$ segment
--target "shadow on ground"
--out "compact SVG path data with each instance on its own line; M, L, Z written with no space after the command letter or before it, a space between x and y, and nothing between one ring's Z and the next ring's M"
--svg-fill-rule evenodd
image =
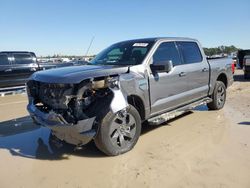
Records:
M250 122L241 122L237 124L244 125L250 125Z
M7 149L14 156L19 156L29 158L45 160L53 160L68 159L69 155L78 155L84 157L106 157L98 150L92 142L79 150L75 150L75 146L59 141L55 137L51 135L50 130L44 127L41 127L33 123L32 118L28 117L24 117L7 121L0 122L0 149Z
M245 79L243 74L239 75L234 75L233 78L234 76L234 81L237 82L250 82L250 79Z
M208 105L200 105L202 106L197 106L196 109L195 107L193 111L208 111L209 110L207 106Z
M69 159L70 155L77 155L77 156L93 158L98 157L107 157L96 148L94 142L89 143L85 146L76 149L76 147L59 140L53 136L48 128L37 126L39 125L34 124L31 118L29 116L20 118L2 122L0 122L0 149L7 149L14 156L18 156L28 158L43 160L65 160ZM180 116L168 121L168 123L163 123L162 125L156 126L149 125L148 123L144 123L142 129L142 136L150 132L163 126L168 126L171 122L183 117L187 115L192 113L191 111Z
M149 133L151 132L149 131L152 131L162 127L163 126L170 126L171 122L178 120L178 119L193 113L194 112L189 111L191 112L187 112L179 116L167 121L168 122L165 122L159 125L151 125L146 122L144 122L142 127L141 134L142 135Z

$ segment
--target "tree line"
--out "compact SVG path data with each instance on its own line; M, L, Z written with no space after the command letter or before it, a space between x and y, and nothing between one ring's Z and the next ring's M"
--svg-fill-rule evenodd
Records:
M233 45L229 46L222 46L224 45L212 48L203 48L206 55L209 56L221 54L229 54L239 51L237 50L241 50Z

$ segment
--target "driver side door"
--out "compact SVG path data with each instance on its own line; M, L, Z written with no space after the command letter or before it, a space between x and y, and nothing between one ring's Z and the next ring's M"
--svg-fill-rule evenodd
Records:
M185 92L189 91L188 90L186 76L185 72L182 67L182 60L175 42L162 42L158 47L154 53L152 57L152 64L156 64L161 62L172 61L173 67L170 72L162 72L158 73L153 71L149 76L150 92L151 112L151 116L168 111L184 104L187 98L187 94Z

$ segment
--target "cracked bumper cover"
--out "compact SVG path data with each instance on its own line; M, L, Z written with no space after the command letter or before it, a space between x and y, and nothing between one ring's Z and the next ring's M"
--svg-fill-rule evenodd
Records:
M56 114L55 112L51 112L47 113L41 111L32 103L34 102L30 102L27 107L27 109L29 112L32 118L38 123L49 128L53 131L53 134L60 139L65 141L71 144L78 145L82 145L86 144L91 141L94 136L96 135L96 131L93 128L95 117L90 118L78 121L78 123L76 124L72 124L67 122L60 114Z

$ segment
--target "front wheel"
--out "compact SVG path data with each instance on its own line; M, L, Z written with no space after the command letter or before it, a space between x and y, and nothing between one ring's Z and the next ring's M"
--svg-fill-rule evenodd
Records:
M210 110L218 110L223 108L226 100L226 88L224 83L220 81L216 81L213 93L211 97L212 98L212 102L208 103L207 105Z
M108 155L114 156L117 155L130 151L135 145L138 140L139 137L141 132L141 119L139 114L137 110L131 105L129 105L127 109L123 111L119 111L118 113L114 114L110 111L108 112L102 120L96 137L94 141L95 141L96 146L103 152Z

